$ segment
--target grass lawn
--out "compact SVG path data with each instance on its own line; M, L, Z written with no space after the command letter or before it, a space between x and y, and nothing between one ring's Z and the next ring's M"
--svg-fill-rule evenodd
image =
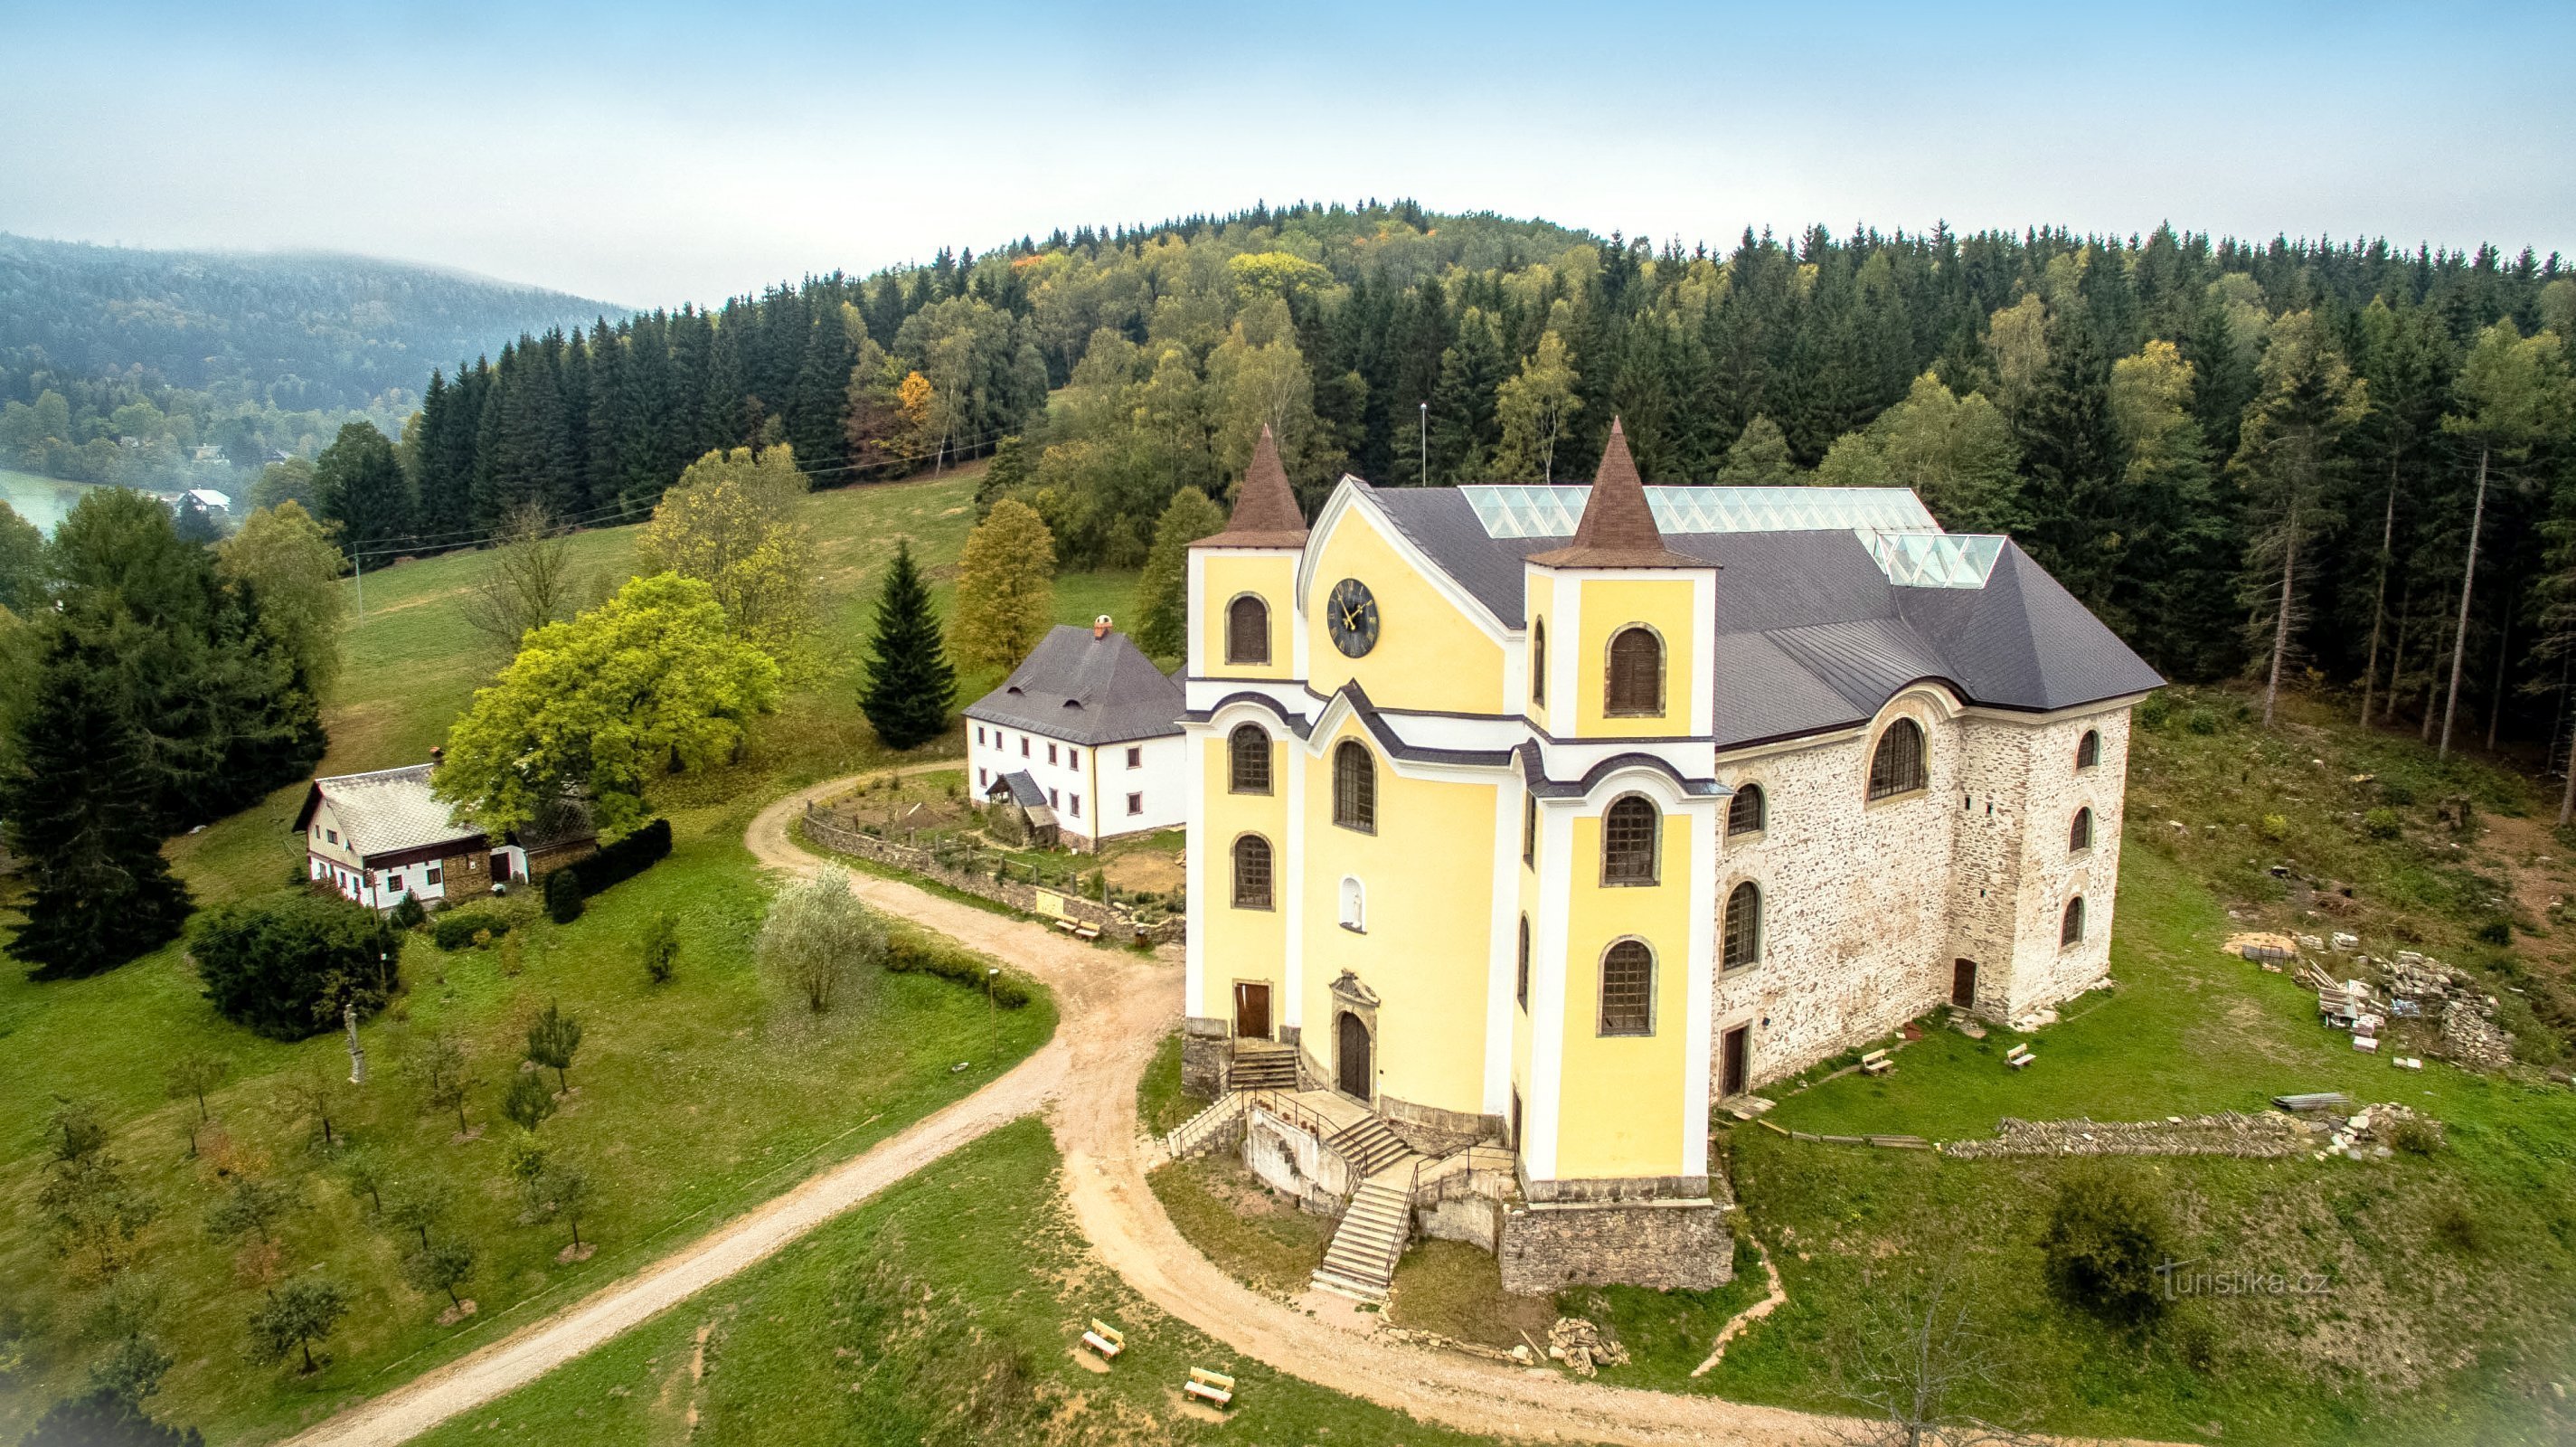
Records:
M1042 1124L1025 1119L970 1145L753 1269L490 1406L420 1439L430 1447L527 1441L552 1447L673 1442L789 1447L813 1444L1152 1443L1218 1441L1270 1444L1438 1444L1474 1441L1297 1381L1232 1353L1142 1303L1089 1256L1058 1195L1059 1159ZM1178 1387L1195 1365L1237 1377L1237 1405L1220 1421L1181 1407ZM1108 1318L1124 1330L1128 1350L1108 1371L1095 1371L1073 1344L1091 1316Z
M520 936L514 976L501 949L444 957L421 943L406 955L407 995L362 1031L375 1076L334 1121L401 1172L439 1176L457 1190L452 1226L482 1253L469 1294L482 1309L457 1329L437 1328L428 1298L399 1282L399 1253L340 1186L283 1100L291 1078L348 1067L337 1039L265 1043L213 1015L176 945L94 980L36 986L0 963L0 1043L22 1067L0 1075L1 1310L26 1323L31 1367L0 1381L0 1440L12 1440L104 1350L80 1328L95 1290L58 1257L33 1202L42 1178L43 1124L58 1095L97 1101L115 1134L113 1148L161 1211L143 1238L144 1275L161 1285L154 1332L177 1361L155 1408L228 1443L278 1437L351 1395L379 1391L611 1276L970 1090L1052 1032L1050 1004L1008 1014L1001 1061L992 1060L982 999L929 976L890 977L869 1005L817 1026L780 1007L750 969L749 942L769 891L739 841L752 813L782 791L822 778L906 760L881 749L853 703L879 569L908 535L946 604L971 512L972 475L817 494L803 504L816 527L829 620L818 662L733 766L667 781L654 802L675 824L675 856L604 896L572 927L536 924ZM365 578L367 612L348 629L324 772L372 769L422 759L497 664L455 610L484 561L464 554L403 564ZM564 1111L540 1130L600 1178L599 1202L582 1233L601 1247L588 1263L555 1263L557 1222L525 1223L505 1166L516 1127L498 1120L497 1101L530 1014L557 1000L588 1027ZM352 1288L357 1305L329 1347L336 1361L314 1380L243 1364L244 1319L263 1280L318 1263ZM301 856L289 828L300 785L168 846L201 905L283 886ZM469 1039L485 1084L470 1110L483 1132L469 1143L426 1113L402 1065L413 1040L437 1027ZM234 1178L218 1171L286 1181L302 1196L271 1259L208 1239L204 1213ZM162 1096L164 1066L192 1047L231 1056L232 1079L213 1102L223 1140L198 1162L185 1159L181 1109ZM685 953L674 985L650 988L633 954L641 923L660 908L679 913ZM1133 581L1122 574L1070 578L1058 602L1065 621L1087 621ZM605 576L630 567L632 529L578 534L577 555ZM995 680L961 679L965 700ZM952 739L912 757L957 751Z

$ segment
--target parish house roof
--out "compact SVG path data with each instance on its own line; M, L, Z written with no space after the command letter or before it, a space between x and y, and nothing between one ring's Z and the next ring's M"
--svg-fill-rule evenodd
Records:
M964 710L967 717L1078 745L1097 746L1179 734L1185 701L1181 683L1165 674L1122 633L1061 625L1054 627L1003 684Z

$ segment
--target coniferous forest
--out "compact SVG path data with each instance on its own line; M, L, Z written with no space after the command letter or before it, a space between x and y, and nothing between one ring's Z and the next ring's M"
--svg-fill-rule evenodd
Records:
M428 550L477 539L527 499L576 522L640 517L687 462L714 448L787 442L817 487L886 479L992 454L982 500L1016 494L1048 520L1064 567L1136 567L1181 488L1222 497L1266 421L1310 506L1347 470L1380 485L1586 479L1616 415L1650 483L1910 485L1953 530L2007 531L2171 677L2323 680L2365 689L2373 716L2512 739L2562 738L2576 600L2576 485L2568 340L2576 331L2576 281L2557 255L2405 251L2380 242L2240 242L2165 228L2148 235L1748 232L1725 251L1377 203L1292 207L1031 239L856 279L836 273L725 303L534 336L432 378L402 449L400 494L343 510L368 551Z

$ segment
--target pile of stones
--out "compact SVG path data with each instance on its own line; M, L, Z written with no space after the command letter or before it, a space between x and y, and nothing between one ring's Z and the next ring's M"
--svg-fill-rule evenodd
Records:
M1956 1160L2034 1156L2167 1155L2208 1155L2255 1159L2281 1159L2315 1150L2312 1128L2286 1115L2223 1112L2209 1115L2130 1122L2098 1122L2081 1118L2059 1121L2001 1120L1994 1139L1944 1142L1937 1149Z
M2501 1072L2513 1064L2512 1035L2494 1022L2497 999L2484 993L2473 979L2415 951L2401 951L2388 961L2376 962L2382 968L2395 1015L2436 1021L2440 1037L2440 1054L2462 1067L2485 1072Z
M1548 1357L1562 1363L1578 1377L1595 1377L1599 1365L1626 1365L1630 1359L1627 1351L1616 1339L1603 1333L1595 1323L1580 1317L1559 1317L1548 1332Z
M2393 1154L2393 1143L2401 1124L2412 1121L2421 1121L2438 1134L2441 1128L2439 1121L2397 1103L2384 1102L2365 1106L2343 1122L2326 1125L2330 1137L2326 1145L2312 1153L2317 1161L2332 1156L2385 1159Z

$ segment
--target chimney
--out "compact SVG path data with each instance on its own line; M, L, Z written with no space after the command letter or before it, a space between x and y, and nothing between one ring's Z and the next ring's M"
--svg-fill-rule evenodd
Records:
M1095 617L1092 629L1092 633L1095 640L1104 639L1112 626L1112 620L1110 615L1102 614Z

